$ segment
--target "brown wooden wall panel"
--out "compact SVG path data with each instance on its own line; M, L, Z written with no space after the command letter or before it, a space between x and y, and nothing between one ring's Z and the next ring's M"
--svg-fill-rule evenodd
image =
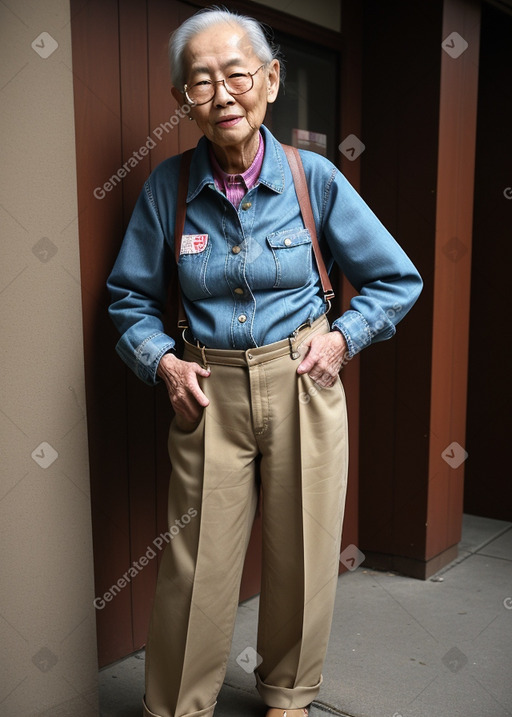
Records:
M423 293L409 315L398 325L396 337L365 350L361 357L360 515L361 549L372 558L370 564L388 568L393 566L395 555L421 561L424 556L427 483L430 385L431 319L433 287L433 245L435 230L435 200L441 28L441 2L424 4L421 10L406 7L400 2L381 3L369 0L365 4L363 46L363 141L367 147L362 156L362 195L415 263L425 282Z
M155 552L152 543L156 534L155 454L156 448L155 393L134 376L131 371L127 373L127 418L130 551L131 559L137 561L147 553L151 559L131 582L133 643L132 650L144 646L147 635L151 605L157 573L157 562L147 548ZM147 11L145 2L132 1L119 4L120 45L119 49L122 119L120 128L124 163L135 156L137 163L123 180L123 232L128 224L134 206L143 184L151 170L149 149L145 147L149 133L148 52Z
M113 350L117 335L107 316L108 298L104 282L114 261L122 234L122 191L119 185L99 199L92 195L95 189L102 186L122 164L122 150L120 140L120 95L118 21L118 9L116 0L71 1L77 161L80 250L88 429L89 442L96 595L102 596L126 570L130 563L129 536L129 499L127 475L126 372ZM131 650L131 590L125 588L102 609L97 611L98 649L104 665Z
M443 39L455 31L468 43L468 48L455 60L443 51L441 69L438 174L438 187L433 325L431 409L431 436L429 460L429 492L427 522L428 526L426 553L427 560L459 542L461 536L463 495L464 463L455 468L444 459L446 448L455 442L464 449L465 442L467 377L474 180L480 23L480 3L476 0L444 0Z

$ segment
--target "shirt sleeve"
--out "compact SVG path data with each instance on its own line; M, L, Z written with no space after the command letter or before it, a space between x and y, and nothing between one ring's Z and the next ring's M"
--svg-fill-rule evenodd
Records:
M403 250L348 181L337 169L333 169L326 193L323 232L333 258L358 293L351 301L349 309L332 323L332 327L344 334L350 358L372 343L391 338L396 332L396 325L407 313L415 303L422 289L423 282L416 268Z
M111 298L109 314L121 336L116 346L116 351L137 376L150 386L158 382L156 372L161 357L175 347L175 341L165 333L161 318L166 306L170 276L173 269L174 259L162 227L156 204L151 191L151 185L149 179L145 184L134 209L118 256L107 283Z

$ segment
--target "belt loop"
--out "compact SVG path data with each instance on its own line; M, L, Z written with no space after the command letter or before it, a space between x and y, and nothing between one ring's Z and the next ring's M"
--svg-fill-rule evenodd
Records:
M293 342L297 335L293 335L288 337L290 351L290 355L293 360L295 360L299 358L300 357L300 353L294 349ZM293 333L296 334L296 332Z
M210 369L206 356L206 349L204 345L201 345L198 339L196 339L196 347L201 353L202 362L203 366L204 369L209 371Z
M201 355L203 364L203 368L206 370L210 370L210 368L208 364L205 351L205 347L203 345L200 349L201 351Z

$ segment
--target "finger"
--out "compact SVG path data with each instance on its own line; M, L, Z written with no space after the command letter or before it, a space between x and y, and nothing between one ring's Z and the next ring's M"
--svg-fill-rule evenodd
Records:
M311 343L307 344L306 342L307 351L306 355L297 368L297 372L300 374L308 373L313 369L316 363L317 359L316 353L313 348Z
M202 406L191 393L187 392L177 396L175 395L170 397L173 410L178 414L190 421L194 421L198 419L202 411L205 406Z
M190 366L194 371L196 374L204 377L208 377L210 374L210 370L211 369L202 367L198 364L194 362L190 364Z
M198 384L190 388L190 394L201 407L207 407L210 403L207 397L200 388Z
M198 376L209 377L210 373L209 371L201 367L197 364L191 364L190 367L192 370L187 377L186 386L186 392L185 397L191 396L200 406L205 407L209 404L209 400L202 390L198 382Z

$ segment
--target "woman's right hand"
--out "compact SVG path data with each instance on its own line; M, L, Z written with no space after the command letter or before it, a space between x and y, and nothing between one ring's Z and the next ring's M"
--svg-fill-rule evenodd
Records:
M203 408L209 405L209 400L200 388L197 376L209 377L210 371L203 368L198 363L179 360L172 352L162 355L156 374L165 382L171 403L175 412L191 422L197 421Z

